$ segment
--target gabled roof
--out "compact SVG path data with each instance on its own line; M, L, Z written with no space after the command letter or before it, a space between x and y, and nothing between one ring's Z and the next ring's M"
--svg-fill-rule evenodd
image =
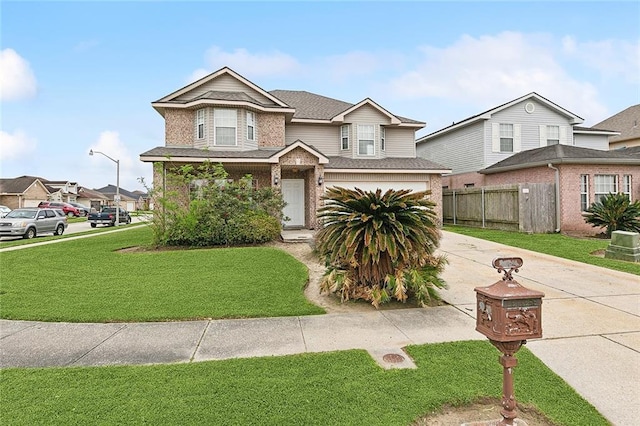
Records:
M219 70L212 73L182 88L177 90L151 104L162 116L166 107L179 108L187 108L210 104L245 106L252 107L259 110L270 111L275 110L287 113L293 113L293 109L284 102L227 67L224 67ZM229 75L262 95L272 102L268 104L257 100L243 92L208 91L200 95L190 99L184 100L177 100L178 97L203 85L223 75Z
M640 156L634 156L620 150L608 151L585 148L568 145L557 144L549 146L528 150L517 153L480 171L481 174L490 174L495 173L541 166L563 164L596 164L619 165L640 165Z
M296 110L291 121L294 122L340 123L344 121L346 115L360 108L365 105L371 106L390 118L391 124L403 126L415 127L419 128L423 127L427 123L395 115L390 112L369 98L367 98L357 104L350 103L320 95L305 91L277 90L268 92L281 99Z
M81 198L96 199L101 199L106 200L110 198L106 196L102 193L98 191L91 189L83 187L79 187L78 192L78 196L83 197Z
M95 189L94 190L101 193L106 196L110 198L116 194L116 186L110 184L106 186L101 188ZM140 198L140 196L120 187L119 192L121 197L126 197L133 200L136 200Z
M4 178L0 179L0 194L22 194L28 190L31 186L36 185L41 185L47 192L56 191L58 189L49 188L43 183L47 181L43 178L32 176L25 176L27 175L14 178Z
M480 120L488 120L494 114L526 100L533 99L545 105L570 119L572 124L581 124L584 120L580 117L545 98L535 92L533 92L478 114L470 117L417 139L416 144L419 144L427 141L432 138L472 124Z
M615 136L610 139L610 142L616 142L634 139L640 139L640 104L639 104L626 108L626 109L612 116L593 126L595 128L603 128L612 129L619 132L619 136Z

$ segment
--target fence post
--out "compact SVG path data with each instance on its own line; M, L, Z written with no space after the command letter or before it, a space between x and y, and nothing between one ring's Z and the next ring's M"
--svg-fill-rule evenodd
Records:
M484 188L485 187L481 188L481 200L482 218L482 228L485 228L485 192Z
M456 193L454 189L453 194L453 224L456 225Z

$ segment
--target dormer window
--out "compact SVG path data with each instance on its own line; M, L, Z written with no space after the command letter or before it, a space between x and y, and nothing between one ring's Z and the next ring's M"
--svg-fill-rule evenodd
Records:
M247 125L247 140L255 141L255 113L250 111L247 111L246 115Z
M349 150L350 148L350 140L349 136L350 132L350 125L342 125L341 128L341 150Z
M357 125L358 141L358 154L365 156L371 156L375 155L375 134L373 125Z
M237 113L235 109L214 109L214 145L219 146L237 146Z
M204 139L206 135L205 113L205 109L200 109L196 111L196 139Z

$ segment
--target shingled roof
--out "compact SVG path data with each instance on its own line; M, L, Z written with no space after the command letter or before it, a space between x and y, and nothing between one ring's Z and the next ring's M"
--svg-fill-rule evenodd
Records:
M329 163L325 166L325 170L342 169L361 169L370 171L381 170L423 171L426 172L451 173L450 169L434 162L421 158L394 158L372 159L356 159L344 157L329 157Z
M549 164L605 164L628 165L640 165L640 158L620 150L608 151L585 148L568 145L557 144L549 146L528 150L517 153L480 171L481 174L489 174L507 171L542 166Z
M624 110L612 116L593 126L593 128L602 128L611 129L621 133L619 136L614 136L610 138L610 143L628 140L631 139L640 139L640 104L626 108L625 110Z
M39 180L42 184L46 186L46 179L41 178L33 176L22 176L15 178L4 178L0 179L0 193L5 194L21 194L25 192L36 180ZM55 191L57 190L50 188L46 189Z

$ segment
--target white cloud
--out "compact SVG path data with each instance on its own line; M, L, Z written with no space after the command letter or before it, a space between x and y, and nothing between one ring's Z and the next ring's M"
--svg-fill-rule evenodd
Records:
M121 140L118 132L114 131L102 131L96 142L86 150L88 154L89 150L94 150L94 155L90 157L90 162L92 173L97 181L102 182L101 186L105 186L108 184L116 185L116 166L115 161L111 161L95 151L101 152L106 156L110 157L114 160L119 160L120 172L120 186L128 190L139 188L138 178L149 174L149 164L141 162L136 154L132 154ZM145 180L149 185L150 183L148 175Z
M597 71L604 77L608 79L622 78L630 83L640 83L640 40L632 41L611 39L596 41L579 42L570 37L564 37L563 42L564 53L569 56L571 60L576 61L589 68Z
M226 52L217 46L213 46L205 54L206 69L199 69L194 71L189 77L189 81L192 82L204 76L225 66L227 66L244 76L250 76L251 78L269 76L283 76L290 75L301 68L298 61L293 57L285 53L275 50L270 52L252 53L243 48L238 48L231 52Z
M17 160L24 159L34 153L37 147L37 143L36 139L29 137L26 133L21 130L16 130L11 134L4 131L0 131L0 162L4 162L10 160L14 161Z
M427 46L420 49L423 55L422 62L413 70L392 81L390 90L406 98L440 98L468 104L484 109L496 106L534 91L579 115L586 114L600 116L607 110L597 98L598 94L594 86L587 82L578 80L569 75L554 55L556 43L550 36L542 34L525 34L514 32L504 32L496 35L488 35L477 38L465 35L448 47L438 48ZM564 48L571 50L571 39L564 39Z
M0 68L2 71L0 74L0 100L7 101L24 99L35 96L37 86L36 79L32 71L28 62L23 58L13 49L8 48L0 51Z

